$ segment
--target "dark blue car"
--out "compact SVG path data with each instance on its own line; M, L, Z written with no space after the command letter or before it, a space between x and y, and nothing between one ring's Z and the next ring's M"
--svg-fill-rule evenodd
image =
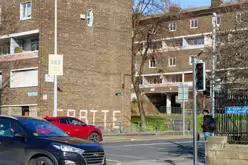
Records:
M15 117L7 116L0 116L0 165L106 165L106 160L104 150L102 146L98 144L93 143L89 141L71 137L61 130L55 126L44 119L28 117L23 117L19 116Z

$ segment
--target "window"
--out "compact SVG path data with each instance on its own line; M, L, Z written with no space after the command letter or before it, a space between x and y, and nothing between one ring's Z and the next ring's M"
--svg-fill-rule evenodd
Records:
M81 121L73 118L69 118L67 119L69 123L69 124L77 126L81 126L86 125Z
M236 21L237 23L241 23L242 21L242 13L240 12L239 11L236 15Z
M0 119L0 136L10 137L14 137L15 134L24 134L24 132L22 128L16 123L13 121L12 120Z
M156 42L152 42L149 48L153 50L158 50L163 48L162 41L154 41Z
M170 32L175 31L176 31L176 23L170 23L169 26L169 31L172 31Z
M194 19L190 20L190 27L191 29L198 28L198 19Z
M33 87L38 86L38 69L27 69L23 70L19 70L11 71L10 83L10 87L12 88L25 87Z
M200 38L198 39L188 39L187 41L189 46L190 45L204 45L204 38Z
M0 26L2 22L2 6L0 4Z
M0 47L0 55L6 55L10 54L10 46L8 45L3 45L1 46Z
M29 134L33 135L33 137L68 137L68 135L60 129L51 123L48 122L43 120L35 119L27 119L23 120L19 120L19 121L21 124Z
M66 119L60 119L59 122L61 124L68 124Z
M217 16L217 20L216 21L217 25L220 25L221 21L221 17L219 16Z
M88 27L93 27L94 19L93 10L88 10L87 17L87 21Z
M176 58L174 57L170 57L168 62L169 64L169 66L176 66Z
M194 56L190 56L189 59L189 64L192 65L193 65L193 58L197 56L192 55Z
M156 61L154 57L150 59L149 62L149 68L156 68Z
M31 42L31 51L39 50L39 39L32 39Z
M26 3L21 3L20 8L20 19L23 20L31 19L32 17L32 3L30 2L24 2Z

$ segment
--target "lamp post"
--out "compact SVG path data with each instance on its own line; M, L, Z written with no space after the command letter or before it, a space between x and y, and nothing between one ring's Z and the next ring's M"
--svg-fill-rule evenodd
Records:
M58 53L58 45L57 41L58 39L57 40L58 36L57 38L58 32L57 33L58 29L58 26L57 28L58 24L58 0L55 0L55 22L54 37L54 55L57 55ZM56 97L58 97L57 90L57 77L55 74L54 79L54 109L53 116L56 117L57 115L57 106L58 108L57 102L58 98Z

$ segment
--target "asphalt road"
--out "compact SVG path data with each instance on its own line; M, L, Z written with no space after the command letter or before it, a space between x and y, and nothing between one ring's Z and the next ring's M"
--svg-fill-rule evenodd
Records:
M118 143L107 144L103 144L107 157L107 159L114 160L121 162L126 165L126 164L131 165L143 164L152 165L157 163L164 164L172 164L170 165L184 164L187 162L189 162L185 164L193 165L193 142L188 140L169 140L165 141L156 141L140 142ZM205 142L201 141L198 143L199 159L199 165L204 163Z

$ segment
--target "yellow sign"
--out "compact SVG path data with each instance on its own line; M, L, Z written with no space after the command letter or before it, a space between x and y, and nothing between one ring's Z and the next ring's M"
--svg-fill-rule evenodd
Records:
M63 74L63 55L55 55L51 54L50 56L49 54L49 68L48 72L50 73L47 73L51 76L62 76Z

